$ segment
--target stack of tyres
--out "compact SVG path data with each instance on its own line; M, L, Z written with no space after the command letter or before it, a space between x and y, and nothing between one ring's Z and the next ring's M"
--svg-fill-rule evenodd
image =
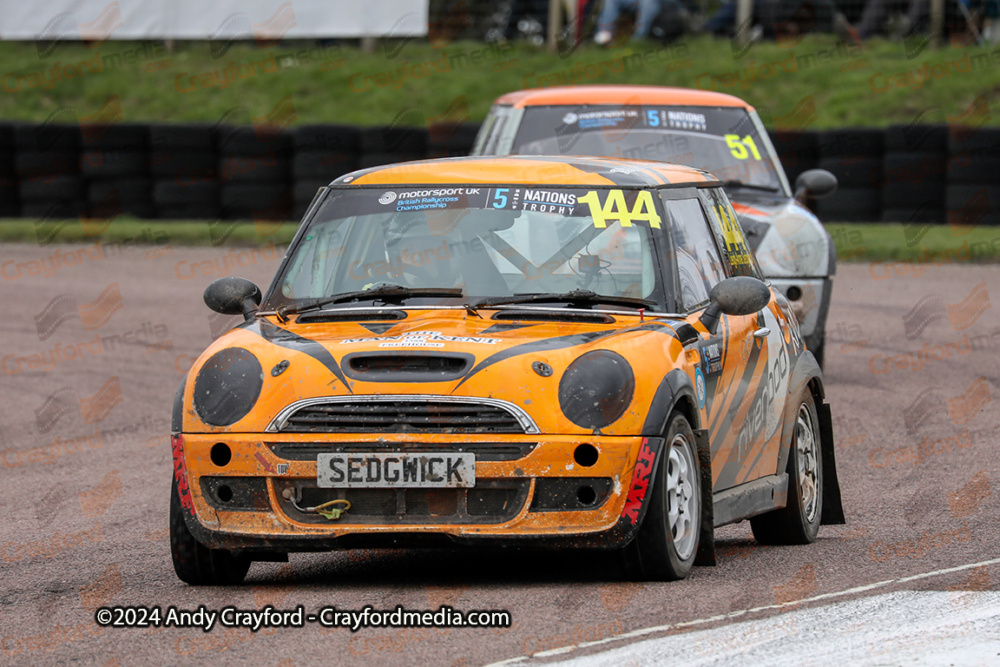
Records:
M336 178L357 168L361 146L361 131L358 127L342 125L307 125L295 129L293 139L295 153L293 163L294 188L293 192L294 206L294 219L300 219L319 189L327 185Z
M421 159L427 155L429 133L426 127L414 126L393 125L362 129L361 137L361 154L360 167L364 168Z
M81 125L81 140L80 169L86 183L89 217L109 220L122 213L141 218L156 218L151 192L152 184L149 173L149 140L148 125L116 123L104 125Z
M827 130L820 135L819 142L821 158L818 167L832 172L838 178L838 189L834 194L817 202L818 215L826 222L872 222L879 221L882 207L883 135L882 130L868 129Z
M479 124L469 123L436 123L428 126L428 141L426 155L429 158L456 157L470 154L474 144L479 128Z
M883 170L883 221L903 223L942 223L945 218L945 190L948 134L946 126L928 125L911 125L907 126L891 126L885 132L885 152Z
M219 148L219 181L221 185L222 216L226 219L264 221L288 220L292 217L293 204L291 180L292 170L292 142L289 133L265 126L224 126L218 128L216 140Z
M946 206L948 223L955 225L1000 224L1000 128L979 128L956 126L950 128L948 148Z
M81 131L79 125L46 123L41 125L21 124L14 127L15 168L19 182L18 191L22 216L39 219L46 218L78 218L87 214L84 182L80 172Z
M159 219L218 219L221 213L220 188L218 181L218 158L214 142L214 131L211 125L185 124L170 125L151 125L149 131L150 143L149 164L150 174L154 180L153 195Z
M778 130L771 134L774 147L777 152L789 181L793 188L797 178L802 172L817 167L819 160L818 136L815 132L807 131L784 131Z
M15 167L15 156L13 132L13 126L9 124L0 124L0 217L17 217L20 213L18 197L17 177Z

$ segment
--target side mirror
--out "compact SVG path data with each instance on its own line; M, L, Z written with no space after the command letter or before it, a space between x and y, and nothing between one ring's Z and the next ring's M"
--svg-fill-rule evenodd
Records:
M260 289L251 281L237 277L224 277L213 281L206 289L203 296L205 303L211 310L223 314L242 314L246 320L251 318L261 302L262 296Z
M716 334L721 314L742 316L752 314L766 307L771 298L771 291L764 282L752 277L733 277L722 281L713 288L710 294L710 303L699 320L711 334Z
M821 169L811 169L800 174L797 179L795 185L795 197L798 201L803 202L807 196L818 198L826 197L836 191L838 183L836 177L828 171Z

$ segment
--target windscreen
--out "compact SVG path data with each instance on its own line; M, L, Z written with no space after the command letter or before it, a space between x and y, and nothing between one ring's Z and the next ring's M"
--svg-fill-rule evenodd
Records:
M268 307L280 307L301 301L395 286L406 288L461 288L463 296L436 300L461 304L469 299L559 293L582 290L613 297L632 297L664 302L651 234L662 225L658 199L651 190L622 189L432 186L331 189L291 251ZM427 298L415 297L414 303L427 303Z
M746 184L779 190L781 186L766 139L762 139L748 112L742 108L581 105L581 106L527 107L511 149L511 154L595 156L653 160L693 166L710 172L723 181L739 181Z

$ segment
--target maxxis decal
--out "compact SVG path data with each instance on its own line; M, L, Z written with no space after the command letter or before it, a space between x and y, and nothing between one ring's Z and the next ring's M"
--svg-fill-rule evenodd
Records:
M195 516L195 508L189 485L183 449L183 440L181 434L171 434L171 442L174 466L174 476L178 494L182 506L188 511L191 516Z
M646 496L654 467L655 457L655 452L649 444L648 439L644 438L635 466L626 501L621 516L629 520L633 527L637 524L643 502Z

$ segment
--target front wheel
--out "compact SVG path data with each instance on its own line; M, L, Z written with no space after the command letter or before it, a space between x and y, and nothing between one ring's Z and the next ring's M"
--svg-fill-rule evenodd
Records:
M702 508L701 503L701 476L693 431L685 417L676 411L671 417L664 450L655 477L647 511L637 537L624 550L625 567L630 578L641 580L672 581L687 577L694 563L699 544Z
M788 464L788 498L786 507L750 519L752 531L758 543L769 545L794 544L808 544L816 539L821 521L823 494L823 475L819 421L814 399L810 391L805 389L796 413Z
M196 540L187 527L176 485L173 481L171 487L170 514L170 524L169 528L171 552L175 572L182 581L191 585L233 585L241 583L247 574L251 561L244 555L239 555L230 551L206 547Z

